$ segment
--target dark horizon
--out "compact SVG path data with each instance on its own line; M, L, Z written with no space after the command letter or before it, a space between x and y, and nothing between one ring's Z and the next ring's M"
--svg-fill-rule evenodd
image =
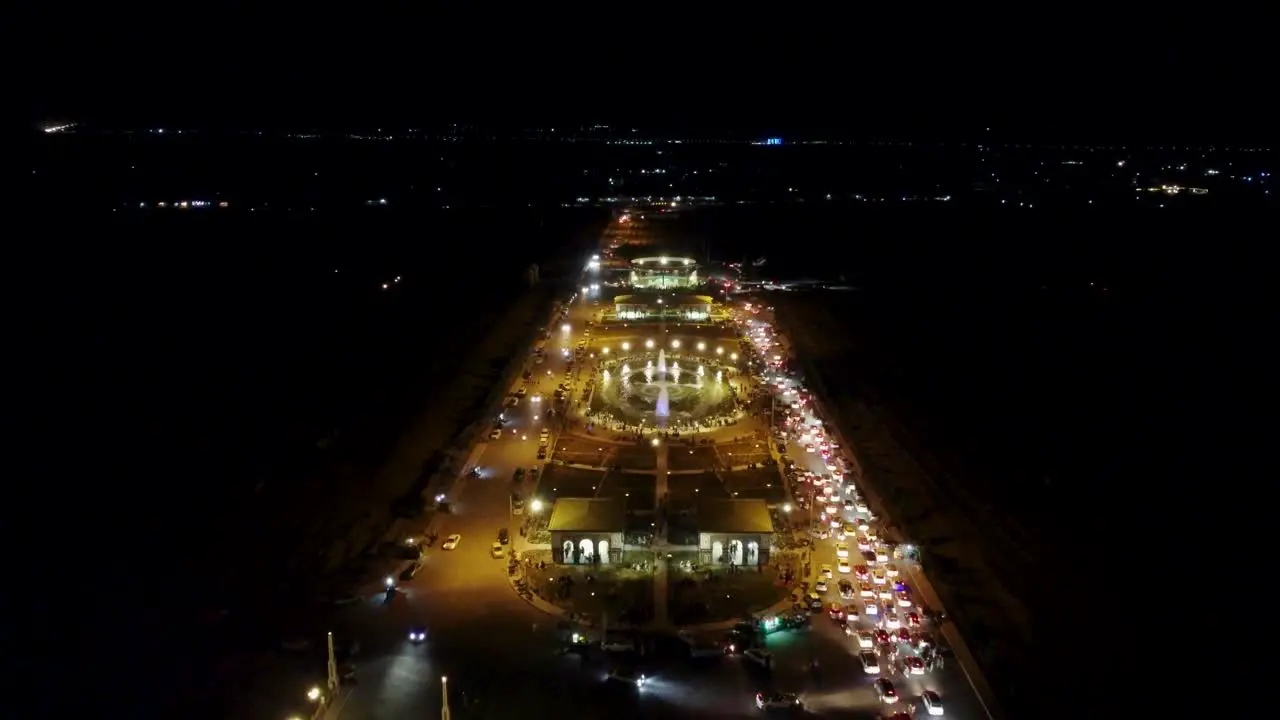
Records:
M364 34L360 17L339 31L202 17L167 32L111 16L51 25L43 44L42 62L30 76L29 122L84 121L120 127L158 123L213 127L347 128L437 126L455 122L493 126L613 125L682 134L787 135L979 141L988 133L1008 141L1195 143L1239 144L1274 140L1276 126L1268 106L1266 46L1237 27L1232 37L1174 27L1151 27L1137 33L1112 24L1072 23L1048 32L975 32L964 23L935 29L913 22L901 40L879 32L901 24L884 21L776 35L772 21L706 30L689 19L654 32L643 22L608 23L598 34L541 16L520 30L453 16L424 23L380 24Z

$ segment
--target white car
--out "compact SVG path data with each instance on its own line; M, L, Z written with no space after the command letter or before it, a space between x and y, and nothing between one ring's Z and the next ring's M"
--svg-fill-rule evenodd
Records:
M540 432L539 437L541 441L545 441L549 439L549 434L550 436L549 430L544 428Z
M820 593L824 593L828 592L828 586L827 582L825 578L819 578L815 584L814 588L815 592Z
M891 558L891 551L886 547L882 545L876 548L875 552L876 558L878 562L889 562Z
M874 568L871 573L872 580L874 584L881 585L886 584L887 580L885 573L881 568Z
M892 563L884 565L883 569L887 577L892 578L896 578L899 574L899 570L897 566Z
M909 608L913 606L913 600L908 592L900 591L896 591L894 596L899 606L905 608Z
M865 674L875 675L881 672L877 656L873 652L864 652L859 653L860 661Z
M500 542L494 542L491 547L491 556L495 559L502 559L505 555L505 550Z
M876 587L876 595L879 599L888 601L893 599L894 595L893 589L887 585L881 585Z
M836 554L838 558L849 558L849 546L845 543L841 542L836 545Z
M857 546L860 551L870 551L874 547L870 538L864 533L859 533L856 539Z
M896 609L892 605L886 604L881 609L881 616L880 621L883 628L887 630L898 630L901 626L901 619Z
M831 565L823 563L820 567L819 574L828 579L832 579L834 574Z
M837 568L838 572L842 574L846 574L850 573L851 569L849 562L846 558L839 558L837 562Z
M858 498L855 502L855 511L859 513L869 513L869 508L864 500Z
M872 585L866 582L859 582L859 596L865 598L872 598L876 597L876 592Z
M931 690L927 690L922 693L921 700L924 707L930 716L943 716L945 713L943 705L939 695L935 692Z
M743 657L757 664L761 667L767 669L771 669L773 664L773 657L771 653L767 651L758 649L750 649L742 653Z
M864 614L870 616L878 615L879 611L878 603L874 599L868 598L864 598L863 601Z
M461 539L461 535L457 534L453 534L448 536L442 546L442 549L450 551L456 549Z
M875 645L875 640L874 635L871 631L865 630L861 630L857 632L857 637L858 647L864 649L873 649Z

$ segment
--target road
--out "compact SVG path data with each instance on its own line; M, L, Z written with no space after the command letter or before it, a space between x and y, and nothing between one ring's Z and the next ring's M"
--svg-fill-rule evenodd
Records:
M473 457L483 476L461 481L451 496L453 514L439 516L433 529L441 536L463 535L456 551L429 550L421 572L387 601L375 579L362 602L341 610L333 625L337 633L360 640L359 681L330 716L363 720L435 717L441 709L441 676L447 675L453 717L579 717L584 716L758 717L752 698L757 690L800 691L811 713L830 718L879 718L882 709L846 638L825 616L817 616L810 631L775 633L766 642L776 659L773 673L763 677L735 656L700 667L661 652L644 660L653 680L638 694L628 687L603 682L606 659L562 653L562 641L552 619L517 597L506 579L505 561L490 558L490 548L499 528L508 527L516 535L520 520L510 515L511 476L516 468L536 465L537 434L545 420L545 404L530 401L535 392L548 397L564 376L566 360L559 348L573 348L593 307L590 299L579 297L565 320L568 332L553 324L544 363L533 365L535 384L519 405L505 412L510 422L501 439L484 442ZM936 684L953 709L947 714L965 718L982 716L970 707L956 669L949 669L903 685L904 695ZM416 645L407 641L408 629L421 625L427 627L427 641ZM807 668L814 657L820 662L822 683Z
M906 678L899 674L891 676L901 697L917 698L924 690L932 690L941 696L946 706L948 716L967 718L987 718L988 712L969 679L968 670L952 658L944 667L921 676ZM819 474L827 472L826 462L819 453L806 451L806 443L793 441L788 444L788 453L799 469ZM833 536L824 540L817 540L812 555L812 565L815 572L823 563L837 569L836 545L840 541ZM804 389L801 384L779 375L782 384L771 384L771 391L776 399L776 406L782 408L796 400L795 392ZM912 588L919 588L923 583L917 569L913 564L903 563L902 567ZM774 330L771 317L766 312L761 316L751 316L756 327L769 328L763 336L772 338L770 334ZM805 425L820 420L812 412L813 404L809 403L799 409ZM828 597L829 601L840 600L833 587L842 576L856 582L852 575L838 575L832 583L833 590ZM867 515L842 510L842 519L851 521ZM850 543L851 564L858 565L856 545ZM874 624L864 616L857 624L866 629L874 629ZM910 646L904 644L897 649L904 654L912 653ZM834 624L828 622L826 630L835 633ZM936 636L943 635L935 628L927 628ZM853 654L856 648L847 643L848 653ZM779 354L786 358L787 352L784 348ZM918 602L921 594L918 590L914 599ZM941 610L940 605L934 604L931 609ZM871 677L865 680L870 685Z

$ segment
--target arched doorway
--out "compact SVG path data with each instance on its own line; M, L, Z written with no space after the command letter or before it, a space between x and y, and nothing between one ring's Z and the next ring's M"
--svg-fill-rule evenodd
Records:
M570 564L574 562L574 543L570 540L564 540L562 547L562 563Z
M731 540L729 544L729 561L735 565L742 565L743 557L743 543L739 540Z
M759 562L759 544L755 541L751 541L747 543L746 552L746 565L757 565Z
M722 542L718 541L714 541L712 544L712 562L715 563L724 562L724 547Z
M606 540L600 540L597 544L597 552L600 554L600 563L609 563L610 554L609 556L610 549L609 542Z
M578 563L585 564L592 562L594 553L594 545L591 539L582 539L579 544L579 556Z

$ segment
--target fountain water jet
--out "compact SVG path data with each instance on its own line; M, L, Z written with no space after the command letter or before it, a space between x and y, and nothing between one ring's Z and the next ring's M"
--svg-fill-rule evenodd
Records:
M658 362L657 369L659 374L665 374L667 371L665 356L665 349L660 349L658 356Z

